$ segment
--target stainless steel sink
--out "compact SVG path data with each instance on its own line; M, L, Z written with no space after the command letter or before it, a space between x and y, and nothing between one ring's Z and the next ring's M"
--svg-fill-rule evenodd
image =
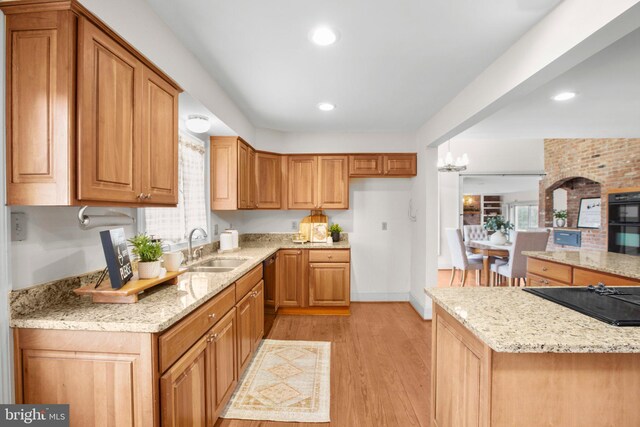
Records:
M232 271L247 261L246 259L222 259L218 258L216 259L212 259L202 263L194 266L190 268L190 271L197 272L222 273Z
M248 260L244 259L225 259L215 258L217 259L212 259L208 261L198 264L198 267L209 267L230 268L235 268L243 264Z

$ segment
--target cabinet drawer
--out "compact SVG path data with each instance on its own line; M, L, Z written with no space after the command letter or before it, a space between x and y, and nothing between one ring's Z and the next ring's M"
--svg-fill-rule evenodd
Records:
M531 273L568 284L572 282L572 267L567 265L550 262L529 257L527 271Z
M236 281L236 302L241 300L256 284L262 280L263 274L263 267L261 263L252 270Z
M350 250L309 250L309 262L350 262Z
M163 372L167 369L185 353L196 341L231 309L235 304L235 288L233 285L228 288L181 321L159 337L159 345L160 371Z
M572 284L579 286L596 285L601 282L607 286L640 286L640 281L629 278L622 277L606 273L598 272L580 268L573 268L573 280Z
M557 281L530 273L527 273L527 280L526 287L538 287L559 286L567 287L570 284Z

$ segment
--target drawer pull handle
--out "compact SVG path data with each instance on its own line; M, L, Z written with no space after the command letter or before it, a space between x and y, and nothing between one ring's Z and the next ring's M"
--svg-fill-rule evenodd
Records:
M332 255L328 255L328 259L332 259L334 257Z
M209 336L208 335L207 342L210 343L216 341L218 337L218 334L216 333Z
M151 199L152 198L152 194L150 193L149 192L146 196L147 199Z
M548 268L546 267L542 267L542 271L548 271Z
M209 320L214 320L216 316L216 314L214 313L212 313L208 315Z

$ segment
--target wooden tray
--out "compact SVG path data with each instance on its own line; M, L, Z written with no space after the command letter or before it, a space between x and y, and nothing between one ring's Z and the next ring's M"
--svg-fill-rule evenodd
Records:
M113 289L107 277L99 287L94 289L95 283L75 289L74 292L78 295L91 295L93 303L134 303L138 302L138 297L141 292L154 286L161 284L170 284L175 285L178 281L178 276L189 270L186 268L182 268L178 271L174 272L166 272L165 274L153 279L139 279L135 272L133 278L122 287L118 289Z

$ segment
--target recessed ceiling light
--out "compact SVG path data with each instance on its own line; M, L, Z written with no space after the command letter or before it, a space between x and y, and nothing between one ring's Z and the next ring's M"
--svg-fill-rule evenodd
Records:
M310 38L312 42L320 46L327 46L332 44L336 42L338 37L336 32L330 28L322 26L324 27L319 27L313 30L310 35Z
M326 102L322 102L317 105L317 107L322 111L327 111L325 112L331 111L335 109L335 105L331 103Z
M564 101L569 100L575 97L577 93L573 92L561 92L552 97L553 100L558 101Z

